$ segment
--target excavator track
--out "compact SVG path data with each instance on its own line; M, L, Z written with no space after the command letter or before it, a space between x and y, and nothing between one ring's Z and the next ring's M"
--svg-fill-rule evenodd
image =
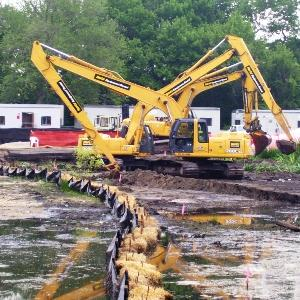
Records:
M192 161L180 159L175 159L170 156L162 156L155 155L146 159L144 158L140 158L122 159L122 168L126 170L131 171L137 169L152 170L162 174L168 175L185 177L190 178L198 178L200 177L209 178L242 179L244 174L244 169L242 164L231 161L214 160L210 160Z

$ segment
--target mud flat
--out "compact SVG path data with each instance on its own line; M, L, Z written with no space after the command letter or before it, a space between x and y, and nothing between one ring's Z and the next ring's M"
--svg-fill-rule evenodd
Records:
M237 223L220 224L218 216L214 216L214 222L200 223L183 219L178 221L173 217L160 216L160 222L168 231L170 245L165 264L169 266L164 279L165 287L175 295L175 299L300 299L300 274L298 266L300 265L300 253L299 249L300 237L299 233L283 230L279 227L270 225L267 220L276 212L281 214L289 212L284 210L274 210L271 214L245 218L250 221L243 224Z
M300 174L286 174L282 173L278 174L259 174L259 175L251 173L246 174L244 179L240 180L204 179L186 178L175 176L164 175L151 171L136 170L132 172L124 172L122 181L124 185L175 190L190 190L209 191L215 193L238 195L257 200L285 201L290 202L300 203Z
M139 187L129 187L132 189L131 193L136 197L141 205L145 206L148 210L154 214L165 214L169 213L178 214L182 214L182 210L184 210L184 214L195 214L226 213L262 214L271 210L273 211L276 209L289 208L293 211L294 207L300 206L300 204L296 206L288 202L284 202L277 200L258 200L238 195L222 194L217 194L213 192L176 189L167 189Z
M0 207L1 209L0 220L24 219L33 218L45 218L49 217L49 212L45 209L41 200L41 196L39 193L35 193L32 189L36 186L36 183L30 182L21 181L17 183L13 181L7 177L0 176Z

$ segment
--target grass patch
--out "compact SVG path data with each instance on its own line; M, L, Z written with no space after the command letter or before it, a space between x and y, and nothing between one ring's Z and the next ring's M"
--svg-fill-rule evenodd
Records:
M72 189L68 186L68 182L64 180L62 180L60 185L59 187L60 191L67 195L67 196L74 197L80 197L81 199L90 200L88 201L96 200L95 198L87 195L78 191Z
M282 172L295 173L300 174L300 147L299 144L295 152L289 155L282 154L278 149L265 150L260 154L254 158L250 159L248 163L246 163L245 168L246 171L262 173L260 172Z
M261 153L253 158L258 159L275 159L280 158L278 157L285 155L283 154L277 149L271 149L269 150L265 150Z
M78 168L88 170L99 170L102 166L103 168L104 163L101 155L94 153L96 152L92 149L78 148L76 148L75 154L76 160L76 164Z
M91 202L95 202L97 201L96 198L89 196L88 195L72 189L68 186L68 182L63 180L62 180L58 189L57 188L53 183L49 182L40 181L40 188L42 191L49 192L54 192L55 190L60 192L64 194L68 197L73 198L79 198L82 200L90 201Z

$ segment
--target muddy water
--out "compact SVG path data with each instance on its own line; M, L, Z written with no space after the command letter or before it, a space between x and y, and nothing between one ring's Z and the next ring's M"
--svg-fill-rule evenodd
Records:
M217 195L208 192L184 191L179 190L169 191L157 189L147 190L143 188L134 188L133 191L143 204L147 204L152 211L157 213L161 224L165 228L168 239L164 243L170 245L165 255L164 276L165 287L173 292L176 299L300 299L300 233L286 230L274 224L275 218L281 220L290 220L300 217L300 206L280 202L264 201L258 201L245 197L225 195ZM180 214L184 211L184 217Z
M86 299L92 295L99 299L105 299L104 295L105 291L103 281L105 274L105 252L117 227L107 210L102 206L93 203L77 204L81 201L80 196L66 197L55 188L44 190L40 183L30 183L30 188L23 186L21 182L10 179L2 179L0 189L1 196L0 239L0 299L47 299L48 294L50 298L79 299ZM10 206L6 206L5 199L10 201ZM28 198L28 208L24 203ZM11 211L19 211L17 215Z
M179 224L166 220L166 224L171 235L173 244L181 251L179 271L173 272L173 265L164 282L168 288L175 291L178 299L186 299L186 291L182 293L188 287L193 288L193 292L196 292L204 298L205 296L214 297L220 296L225 297L246 297L258 299L300 299L300 269L300 235L296 233L283 231L276 228L264 228L258 224L252 226L248 228L228 226L213 224L196 224L187 222Z

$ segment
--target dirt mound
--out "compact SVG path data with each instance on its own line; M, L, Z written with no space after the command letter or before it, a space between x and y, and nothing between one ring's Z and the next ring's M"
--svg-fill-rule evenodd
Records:
M159 174L155 172L147 170L137 170L130 172L124 172L122 175L122 184L133 185L144 186L164 188L175 189L199 189L198 183L199 181L198 179L190 178L186 178L174 176Z
M213 179L202 179L188 178L159 174L153 171L135 170L135 171L122 173L122 185L150 187L155 188L172 189L195 190L201 190L224 194L242 195L243 196L259 200L276 200L294 202L300 203L300 180L296 179L277 179L277 177L272 178L272 176L266 177L260 176L256 181L254 176L246 178L240 181L219 180ZM120 184L117 181L116 184Z

